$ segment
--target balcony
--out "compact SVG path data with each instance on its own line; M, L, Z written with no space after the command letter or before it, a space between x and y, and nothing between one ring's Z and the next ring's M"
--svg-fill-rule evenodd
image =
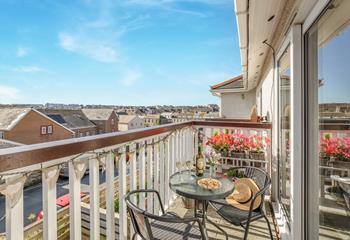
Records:
M108 239L130 239L133 229L128 216L125 201L118 197L132 190L148 188L158 190L166 209L173 210L181 216L191 215L193 211L185 208L181 198L169 189L169 177L176 172L175 162L184 159L193 159L200 144L205 145L206 140L216 132L224 132L241 133L247 135L256 134L260 136L271 136L271 124L230 121L207 121L191 121L123 132L105 134L80 138L19 147L0 150L0 172L3 180L0 186L1 193L5 196L6 206L6 230L1 237L8 239L68 239L98 239L102 237ZM24 184L31 175L40 173L42 177L42 203L43 215L42 219L30 224L25 223L23 216L27 203L23 195ZM238 166L249 165L264 168L271 176L271 151L268 149L265 160L244 159L235 157L222 157L221 162L224 170L232 166ZM62 168L68 168L69 182L67 186L69 190L69 205L58 209L56 205L57 193L57 181ZM223 227L228 233L231 239L241 239L243 235L243 229L229 224L219 217L213 210L209 210L209 218ZM267 225L263 220L252 223L249 237L253 239L269 239ZM208 225L208 232L210 239L224 239L222 234ZM274 225L269 201L265 201L271 227ZM153 200L148 198L147 210L153 211ZM88 179L87 184L80 184L83 177ZM147 201L141 197L140 203ZM102 174L105 182L100 180ZM84 176L87 171L88 175Z

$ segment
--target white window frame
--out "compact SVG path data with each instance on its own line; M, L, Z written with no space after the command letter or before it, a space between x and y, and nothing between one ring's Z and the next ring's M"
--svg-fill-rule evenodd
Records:
M290 174L291 178L290 195L291 200L290 213L290 225L288 225L281 206L279 202L279 173L278 173L273 176L274 180L273 184L274 192L274 197L277 201L275 205L275 210L279 220L278 224L281 226L281 233L283 238L292 239L303 239L303 231L304 221L303 212L304 206L303 201L304 191L303 186L304 182L303 153L303 101L303 73L302 36L302 27L299 23L292 26L290 31L287 35L276 55L275 62L276 69L274 70L275 78L275 99L274 103L275 111L275 115L273 119L274 126L279 126L279 95L278 62L286 49L290 47L291 88L291 100L290 139L291 143L290 148L290 160L291 170ZM275 156L279 157L279 127L275 127L273 132L274 142L274 146L278 146L274 151ZM277 168L279 172L279 163L277 161Z
M53 134L53 126L52 125L48 125L47 128L47 134Z
M46 135L47 133L47 126L41 126L40 129L40 134L42 135Z
M305 194L304 198L307 205L304 208L305 212L304 221L304 233L303 239L319 239L319 196L318 192L319 188L319 178L318 174L310 175L309 173L311 168L318 173L319 169L318 163L309 165L307 162L304 162L305 185ZM303 65L304 72L303 76L305 80L302 85L305 87L305 96L308 92L308 97L305 105L306 107L304 112L308 111L308 114L304 116L305 131L305 135L304 139L305 143L305 149L303 157L304 160L318 158L318 141L318 123L309 121L312 117L314 120L316 115L318 119L318 109L313 108L316 101L318 105L318 86L317 91L308 89L309 85L307 83L306 69L308 68L306 61ZM319 0L315 5L306 19L302 27L303 41L305 46L305 42L306 34L311 27L315 24L330 2L332 0ZM308 50L304 47L304 60ZM314 193L310 193L311 190Z

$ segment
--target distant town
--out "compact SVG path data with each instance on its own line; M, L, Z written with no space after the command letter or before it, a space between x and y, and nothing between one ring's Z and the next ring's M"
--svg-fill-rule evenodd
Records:
M32 144L60 140L77 137L81 137L112 132L123 131L171 123L181 122L196 119L219 118L219 106L215 104L192 106L174 106L170 105L144 106L93 105L67 104L47 103L45 104L6 104L0 105L0 148L5 148L27 144Z

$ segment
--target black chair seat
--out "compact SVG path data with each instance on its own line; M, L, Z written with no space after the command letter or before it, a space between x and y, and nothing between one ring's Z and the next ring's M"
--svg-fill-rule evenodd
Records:
M195 223L174 223L158 221L155 221L151 223L151 226L154 239L161 240L189 240L202 239L202 236L200 231L198 227Z
M215 209L217 213L227 221L237 226L241 226L239 225L244 224L247 222L248 218L249 211L247 211L241 210L230 205L223 204L216 201L217 202L211 202L211 206ZM251 217L251 221L262 217L264 216L259 212L261 211L252 211Z

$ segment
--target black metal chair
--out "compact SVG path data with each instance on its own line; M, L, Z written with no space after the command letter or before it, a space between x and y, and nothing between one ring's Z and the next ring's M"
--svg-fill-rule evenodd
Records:
M263 170L258 168L252 167L234 167L230 169L237 174L236 176L251 178L256 183L260 190L256 194L252 196L252 198L249 211L245 211L234 207L227 203L225 199L220 200L210 201L210 204L216 211L220 216L230 223L236 226L242 226L245 230L244 236L244 240L246 240L248 236L249 227L251 222L255 221L261 218L265 219L267 223L271 239L273 238L271 227L269 222L265 214L264 203L264 197L269 188L271 184L271 179L267 173ZM261 203L257 209L253 210L254 201L261 195Z
M165 212L159 193L157 191L149 189L130 191L125 197L127 207L135 232L132 238L134 240L138 236L145 240L173 240L179 239L183 240L202 239L208 239L207 234L198 218L181 218L174 213L170 212ZM146 194L144 195L152 194L157 196L154 196L154 201L158 201L162 215L157 215L150 213L143 209L139 208L137 203L135 203L130 199L139 199L139 194Z

